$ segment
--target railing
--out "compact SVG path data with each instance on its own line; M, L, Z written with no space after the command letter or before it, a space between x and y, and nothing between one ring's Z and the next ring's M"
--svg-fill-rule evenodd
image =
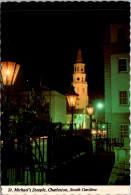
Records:
M15 141L14 138L14 133L8 140L8 144L2 143L2 185L15 185L19 184L32 185L43 185L52 183L51 176L53 170L64 165L69 162L70 162L77 157L82 153L87 153L92 155L95 149L96 153L101 151L112 152L114 151L114 147L119 146L123 146L124 140L115 138L111 139L107 138L98 138L93 139L90 134L90 130L75 130L72 132L69 130L65 130L65 127L69 127L69 124L60 124L62 123L53 124L51 123L48 127L42 131L47 133L43 136L38 137L32 134L32 136L28 136L24 134L19 135ZM5 144L6 148L4 146Z
M31 137L23 136L23 139L19 140L15 140L14 143L10 142L8 144L9 148L8 149L8 156L4 155L4 146L2 149L2 185L17 185L21 184L28 185L43 185L52 183L51 178L51 171L71 161L78 156L83 152L87 152L92 150L91 146L86 139L84 142L80 137L75 134L75 131L71 133L69 130L63 130L62 124L51 124L48 130L48 134L42 137ZM6 162L6 165L3 163Z
M95 145L96 151L97 152L101 151L110 152L114 152L114 148L117 147L122 147L124 144L124 139L122 138L96 138L95 141L96 147Z

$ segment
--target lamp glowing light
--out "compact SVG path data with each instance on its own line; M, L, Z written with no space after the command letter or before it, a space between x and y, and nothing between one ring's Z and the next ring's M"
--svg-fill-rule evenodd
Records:
M71 131L73 131L73 114L77 99L78 95L79 96L75 91L73 86L72 85L67 95L67 99L68 103L71 108L72 115L71 124Z
M97 134L97 131L96 130L92 130L92 134L95 135Z
M90 116L93 115L94 109L93 107L89 106L88 108L87 106L87 111Z
M78 95L74 90L74 87L72 86L68 94L67 93L67 98L69 106L72 108L74 108L75 107Z
M90 117L90 128L92 131L92 116L94 112L94 108L92 106L88 106L87 109L88 114Z
M98 103L97 106L97 108L101 109L102 107L103 109L103 104L102 103Z
M20 65L15 62L11 62L7 61L9 62L1 62L1 72L3 85L13 85L16 79L20 66Z

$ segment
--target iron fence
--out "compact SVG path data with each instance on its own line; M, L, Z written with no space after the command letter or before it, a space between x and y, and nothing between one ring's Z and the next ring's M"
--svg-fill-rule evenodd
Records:
M50 124L50 127L48 127L48 134L38 137L34 136L30 137L29 135L23 135L14 140L10 138L7 145L8 147L6 149L7 155L5 155L5 148L2 146L2 185L17 185L21 184L26 185L43 185L51 183L51 170L61 166L73 160L77 156L79 156L81 152L87 152L92 150L90 144L86 141L84 142L80 137L75 134L75 130L72 132L63 128L66 124L62 125L60 122L59 124ZM4 142L3 145L4 147Z

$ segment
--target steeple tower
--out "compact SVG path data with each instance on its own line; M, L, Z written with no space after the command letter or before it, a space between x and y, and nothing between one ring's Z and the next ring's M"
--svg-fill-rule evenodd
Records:
M78 51L76 63L82 63L82 61L81 50L80 47Z
M75 88L74 87L75 91L75 92L79 94L78 98L75 109L85 109L88 103L88 85L86 81L85 66L85 65L82 61L81 49L79 48L77 56L76 64L75 62L74 66L73 83L72 83Z

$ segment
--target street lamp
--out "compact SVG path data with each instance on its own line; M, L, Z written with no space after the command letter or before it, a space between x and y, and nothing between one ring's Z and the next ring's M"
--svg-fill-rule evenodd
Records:
M6 108L7 113L8 113L9 103L9 95L10 85L11 87L14 83L16 79L20 66L20 65L15 62L11 62L7 61L5 62L1 62L1 71L2 83L5 89L7 101L6 102L7 107Z
M98 110L99 109L103 108L103 104L102 103L98 103L97 106Z
M71 125L71 130L73 130L73 116L74 110L76 103L77 97L79 96L75 91L73 86L72 85L67 95L67 99L69 106L71 109L72 116Z
M4 185L8 184L7 174L7 170L6 163L8 163L7 161L8 151L10 148L8 141L9 139L9 108L9 94L10 86L13 85L16 79L20 66L20 65L15 62L11 62L7 61L5 62L1 62L1 71L2 83L5 88L6 96L6 102L5 113L3 114L5 119L5 128L3 134L4 132L3 141L3 146L5 158L4 165L5 167L2 173L3 177L3 181Z
M1 73L3 85L8 86L13 85L16 79L20 66L20 65L15 62L1 62Z
M90 128L92 131L92 117L94 110L95 109L91 106L88 106L87 109L87 111L90 117Z
M6 102L7 107L6 108L8 111L9 103L9 97L10 85L11 87L14 83L16 79L20 66L20 65L15 62L5 61L3 62L1 62L1 71L2 83L5 89L7 101Z

